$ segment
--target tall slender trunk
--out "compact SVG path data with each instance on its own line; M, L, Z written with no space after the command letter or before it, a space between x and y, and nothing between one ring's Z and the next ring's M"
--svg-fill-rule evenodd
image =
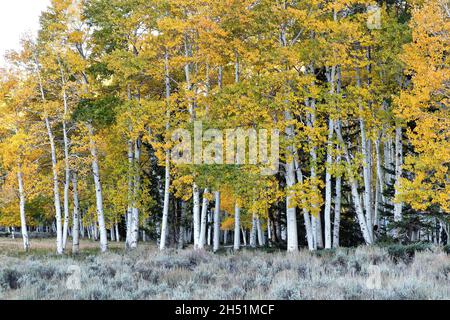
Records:
M197 249L199 248L200 236L200 192L197 185L194 182L193 189L193 224L194 244L194 248Z
M312 227L311 216L306 208L302 208L303 213L306 236L308 247L309 250L312 251L316 249L315 245L314 244L313 232ZM298 154L297 151L294 151L294 161L297 181L302 184L304 180L303 178L303 174L300 167ZM273 233L276 235L276 232ZM275 229L274 227L274 231L276 231Z
M345 158L347 163L347 171L349 182L351 187L351 191L352 197L357 215L359 225L363 235L366 244L372 244L372 239L368 229L367 222L364 214L360 196L358 189L358 183L354 176L355 172L352 172L351 165L351 160L349 152L346 144L343 138L341 128L341 124L342 123L338 122L336 128L336 132L340 143L343 149Z
M211 246L212 236L212 229L211 227L212 215L211 211L208 211L208 215L207 232L207 245L210 246Z
M73 211L72 244L72 253L76 255L79 251L79 230L80 226L79 207L78 184L78 180L77 173L74 171L72 174L73 197L73 204L74 206Z
M376 161L376 176L375 183L376 181L375 194L374 215L373 224L379 228L379 213L381 205L384 201L383 190L383 183L384 179L381 164L381 155L380 144L381 136L379 135L375 141Z
M331 212L332 193L331 178L331 167L333 163L332 154L332 141L334 129L334 123L332 118L330 116L329 123L329 130L327 146L327 162L326 160L327 165L326 169L325 186L326 184L325 191L325 209L324 213L325 225L325 248L328 249L332 248Z
M256 214L253 214L252 219L252 226L250 236L250 247L255 248L256 248L257 232L257 219Z
M139 236L139 211L137 202L139 197L140 187L140 172L139 165L140 167L141 149L141 138L138 138L135 143L134 158L134 179L133 188L132 209L131 220L130 224L131 228L131 236L130 234L131 239L130 248L132 249L136 248Z
M202 204L201 216L200 233L199 249L203 249L205 245L206 241L207 220L208 199L207 199L206 195L208 192L208 188L204 189Z
M246 230L242 227L241 226L242 237L244 245L245 246L247 246L247 234Z
M402 145L402 128L398 125L395 129L395 197L397 197L399 193L399 190L401 186L400 180L402 175L403 154ZM402 220L402 209L403 205L402 202L396 201L394 204L394 221L398 222Z
M342 179L340 174L336 177L335 186L335 199L334 216L333 237L333 248L338 248L340 245L339 240L340 242L340 225L341 203L341 193ZM336 158L336 163L340 163L341 159L341 157L339 154Z
M333 147L333 142L332 142L334 131L334 120L330 114L328 122L328 127L327 154L326 166L325 187L325 207L324 211L325 227L325 248L329 250L332 246L332 237L331 216L331 212L332 192L331 173L333 161L333 155L332 157ZM333 96L335 92L335 86L336 72L337 66L332 66L331 68L327 68L327 79L330 85L330 94ZM334 13L334 20L336 21L337 18L335 10Z
M259 216L257 216L256 221L257 234L258 238L258 242L260 246L264 246L266 242L265 240L265 236L264 232L262 228L261 219ZM267 225L269 231L270 229L268 224L268 226Z
M65 250L67 241L69 224L69 190L71 181L70 180L70 175L69 148L69 141L67 128L68 108L67 94L65 89L66 83L62 64L58 56L58 62L60 70L61 82L62 86L63 100L64 110L62 123L63 127L64 154L65 175L64 188L64 213L63 236L63 250Z
M322 226L321 221L320 210L316 218L313 214L311 218L314 241L316 248L323 248L324 244L323 243ZM313 183L316 183L317 175L316 169L317 161L317 150L316 146L312 146L310 151L311 161L312 162L310 172L311 170L311 178L313 181ZM315 100L311 98L309 105L311 108L310 120L307 125L311 128L314 128L316 120L315 109ZM317 208L317 205L313 203L312 206ZM318 192L320 190L315 190Z
M291 252L298 251L298 244L297 221L296 208L291 204L293 195L291 191L288 191L286 198L286 210L287 232L287 251ZM293 143L290 143L287 148L286 152L287 156L286 165L286 175L285 173L286 186L288 189L294 186L296 182L295 179L294 151ZM294 129L292 125L289 125L286 129L286 136L288 141L292 141L294 134ZM285 121L292 121L292 116L289 111L285 111Z
M366 124L362 114L363 114L363 107L361 102L359 102L360 116L359 121L360 125L361 143L361 151L363 159L362 163L363 167L364 193L364 202L365 214L369 236L373 239L372 205L371 192L371 145L370 141L367 137L366 128ZM361 70L357 69L357 86L361 87L360 71Z
M22 166L20 163L18 166L17 177L18 181L19 201L20 216L21 226L21 231L22 235L23 245L25 252L29 252L28 251L30 247L28 234L26 221L25 204L26 203L25 196L23 177Z
M233 247L236 251L240 249L240 208L236 201L235 208L235 216L234 235L234 245Z
M134 156L134 144L132 139L129 139L128 144L128 202L126 216L126 239L125 244L126 248L131 248L132 238L132 222L133 200L133 178Z
M116 222L114 226L115 230L115 234L116 234L115 236L116 242L120 242L120 238L119 227L118 223Z
M170 179L170 150L168 149L166 150L165 169L165 179L164 198L163 213L161 227L160 250L164 250L166 247L166 242L168 226L169 203L170 197L169 193L171 180ZM168 49L166 49L165 56L165 78L166 100L166 132L168 132L170 128L170 102L171 88L170 84L169 61L169 56Z
M106 228L104 215L102 186L100 176L100 172L98 160L98 154L97 147L94 140L94 129L91 123L87 123L90 141L90 149L92 157L92 165L94 180L96 199L96 204L98 224L100 236L100 247L102 252L106 252L108 247L107 233Z
M219 250L220 242L220 192L216 190L215 195L215 201L214 216L213 220L214 224L213 237L213 251L216 252Z
M48 137L50 142L52 163L53 182L54 204L55 208L56 216L57 249L57 254L63 254L63 241L62 226L61 207L61 203L59 189L59 184L57 164L56 150L53 133L49 119L46 116L45 122L47 129Z
M53 181L54 203L56 216L57 242L57 254L63 254L62 228L61 213L61 207L59 190L59 186L57 166L56 148L55 147L54 137L51 126L48 116L45 116L45 123L50 144L51 150L52 165ZM39 86L42 102L46 102L45 94L43 84L42 78L40 72L39 63L36 55L32 58L34 58L36 67L36 71L38 78Z

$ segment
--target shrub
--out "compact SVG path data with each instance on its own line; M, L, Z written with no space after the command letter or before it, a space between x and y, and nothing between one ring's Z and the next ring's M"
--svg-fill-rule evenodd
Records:
M403 245L398 244L389 246L387 248L389 256L396 262L403 261L403 262L407 263L411 262L414 257L416 252L420 252L422 251L429 250L430 249L430 245L425 243L415 243L417 244Z
M10 289L14 290L19 288L19 281L21 277L21 273L14 269L7 268L1 271L0 269L0 286L5 289Z

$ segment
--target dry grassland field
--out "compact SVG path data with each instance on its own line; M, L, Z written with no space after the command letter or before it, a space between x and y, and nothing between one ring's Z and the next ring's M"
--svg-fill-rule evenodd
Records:
M142 244L136 251L126 252L121 245L112 244L110 252L99 255L97 242L82 241L80 254L74 258L70 254L61 257L54 254L54 240L34 240L30 254L20 253L21 240L0 239L0 299L86 299L90 300L121 299L211 299L215 300L246 299L289 299L293 300L316 299L450 299L450 258L443 248L430 247L414 253L411 248L396 246L386 248L372 247L361 247L354 249L340 249L313 253L303 250L296 255L278 251L244 250L236 254L226 250L214 254L207 251L181 250L169 250L161 254L153 244Z

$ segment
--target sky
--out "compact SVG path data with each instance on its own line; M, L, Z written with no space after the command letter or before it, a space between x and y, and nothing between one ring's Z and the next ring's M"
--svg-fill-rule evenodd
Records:
M50 4L50 0L0 0L0 67L5 66L4 56L7 50L16 50L20 49L20 40L23 35L29 33L36 35L39 27L39 17L41 12Z

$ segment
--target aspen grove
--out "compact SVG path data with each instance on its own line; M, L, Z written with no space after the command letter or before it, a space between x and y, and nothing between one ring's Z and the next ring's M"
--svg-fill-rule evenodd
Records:
M0 234L21 237L26 252L33 246L33 236L53 237L57 254L80 252L80 239L94 239L103 253L111 242L122 242L125 249L133 250L146 240L156 242L160 250L189 247L216 252L227 246L237 251L244 247L278 247L293 253L306 246L310 251L348 246L369 245L389 241L404 243L427 241L439 244L448 244L450 224L450 113L449 109L450 83L449 55L450 7L446 0L367 1L361 0L53 0L47 10L41 14L38 38L24 37L20 50L7 53L8 65L0 71ZM210 148L210 142L234 143L234 137L220 134L228 129L259 133L259 145L249 133L241 152ZM192 153L183 164L175 160L173 150L181 142L173 137L181 129L192 134ZM247 161L246 156L257 149L264 160L280 154L274 174L260 174L267 161ZM260 137L264 137L269 151L262 155L263 146ZM213 161L220 158L236 161L224 164ZM196 127L202 124L199 148ZM278 133L277 146L273 132Z

